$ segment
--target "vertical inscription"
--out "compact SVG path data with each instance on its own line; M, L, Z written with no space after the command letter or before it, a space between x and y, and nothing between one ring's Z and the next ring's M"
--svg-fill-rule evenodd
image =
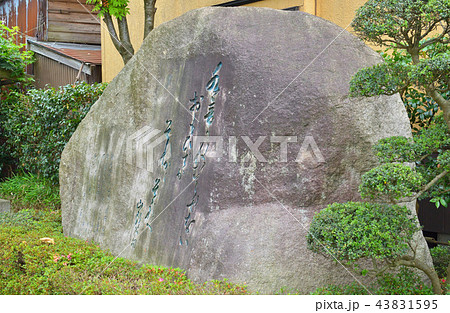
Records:
M195 222L194 216L196 207L199 201L198 184L198 180L206 164L206 157L205 157L209 147L209 143L202 142L196 151L192 151L193 147L193 140L195 127L194 124L197 114L200 110L203 104L205 97L194 92L194 98L190 100L190 110L192 113L192 118L189 127L189 132L182 146L182 150L183 154L182 159L182 165L177 175L180 180L187 167L188 157L192 154L193 158L191 166L192 170L192 177L191 177L194 187L193 193L189 203L185 206L187 207L184 219L183 229L179 239L179 245L189 245L188 237ZM214 70L211 77L206 86L206 90L208 94L209 103L207 107L207 111L203 118L205 125L205 130L206 136L209 136L209 129L214 121L216 98L220 91L219 84L220 78L219 73L222 67L222 62L220 62Z
M143 223L145 228L147 228L151 233L152 227L151 225L153 221L152 219L154 211L154 207L157 201L158 191L165 182L165 177L167 170L170 165L168 158L168 152L170 140L170 135L172 128L172 120L166 120L166 127L164 133L166 139L164 143L164 149L158 161L158 165L162 168L162 177L155 178L151 193L152 191L152 197L148 206L147 212L145 214ZM135 248L138 236L141 231L142 213L143 203L141 198L137 205L137 212L135 216L134 227L132 234L131 246Z

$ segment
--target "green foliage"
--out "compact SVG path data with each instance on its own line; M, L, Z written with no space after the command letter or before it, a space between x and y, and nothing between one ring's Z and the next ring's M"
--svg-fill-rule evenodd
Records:
M145 265L141 267L136 263L120 258L116 258L108 253L103 251L95 244L72 238L65 237L62 232L60 211L40 210L22 210L17 213L5 214L0 214L0 294L37 294L41 295L86 294L90 295L111 294L117 295L130 294L246 294L246 288L226 281L213 281L202 284L196 284L189 280L183 270ZM39 239L45 237L54 239L54 244L43 243Z
M450 171L450 150L447 150L438 155L437 160L438 163L440 168L444 169L442 170Z
M19 168L24 171L38 174L43 177L49 179L54 183L58 184L58 174L60 158L63 149L78 125L101 94L106 86L105 84L98 84L90 85L84 82L74 85L67 85L56 89L52 88L44 89L31 89L25 94L10 92L4 102L6 109L3 127L7 140L4 145L9 149L11 156L19 161Z
M394 42L406 47L411 44L409 38L418 35L422 35L418 38L423 39L427 32L436 29L440 22L444 23L448 25L450 20L450 0L431 0L427 1L415 0L369 0L362 7L357 10L355 19L353 21L352 26L359 37L367 41L380 45L390 42Z
M30 64L34 61L32 52L24 50L25 44L16 44L15 39L19 37L19 30L17 27L9 28L0 21L0 86L2 81L8 80L11 81L25 81L30 79L25 74L26 65Z
M119 20L123 17L129 14L129 10L128 6L129 0L87 0L86 3L89 4L93 4L94 6L93 12L97 12L100 17L104 16L105 13L107 13L114 17L118 18Z
M412 81L416 83L417 85L424 86L444 79L448 79L448 74L450 71L450 55L449 51L445 51L447 52L431 57L427 58L419 63L416 68L411 74Z
M350 83L350 96L363 96L368 97L382 95L391 95L400 93L407 107L411 107L410 112L415 105L417 111L415 117L418 121L423 120L425 121L436 114L438 106L424 91L422 87L435 84L441 89L447 90L443 94L444 98L449 99L448 85L446 79L448 79L447 74L450 70L450 53L447 45L443 45L438 42L425 48L420 55L423 58L415 65L411 57L412 56L394 44L389 46L385 51L381 53L384 58L385 62L371 67L362 69L355 74Z
M380 95L392 95L399 92L406 106L413 129L417 131L422 127L428 127L438 111L438 104L443 111L447 113L450 108L450 88L448 73L450 69L450 50L448 44L450 40L450 0L369 0L358 10L352 25L359 38L378 45L390 46L383 55L385 62L359 71L350 82L350 95L370 97ZM450 122L446 114L447 126L450 127ZM437 33L435 37L430 36Z
M416 273L405 267L401 267L399 272L397 274L385 273L378 278L376 283L371 284L365 288L355 282L345 285L330 285L316 290L313 294L316 295L368 295L369 293L366 288L370 291L370 294L377 295L432 295L433 293L432 289L428 286L424 284L420 278Z
M446 125L442 115L437 115L433 124L426 129L423 129L418 132L414 134L414 138L415 146L412 147L416 151L416 155L420 158L415 160L418 161L425 156L441 151L450 144L450 132Z
M55 186L45 179L32 174L22 174L8 179L0 184L0 196L3 198L9 198L12 202L12 208L16 210L20 208L25 208L42 209L46 208L54 210L60 208L59 188Z
M362 182L359 187L362 198L381 199L386 197L392 202L401 198L402 197L409 197L413 195L413 193L419 191L424 182L422 175L414 170L409 166L397 163L385 163L369 171L362 176Z
M405 267L401 267L399 273L395 275L391 273L387 273L378 278L378 287L375 294L384 295L432 295L433 292L432 288L424 284L418 274L409 269Z
M435 247L430 249L430 251L433 261L435 269L439 277L445 279L447 278L447 269L450 263L450 246L437 246Z
M419 131L422 128L428 128L432 123L434 118L439 110L439 106L432 98L427 96L424 92L419 91L413 88L409 88L402 94L402 98L406 108L412 130L415 132ZM445 98L450 99L449 94Z
M318 288L312 293L310 294L315 295L367 295L371 294L365 289L368 288L370 292L371 290L367 287L365 288L359 284L355 282L353 282L353 283L341 285L328 285L324 287Z
M434 123L427 128L422 129L413 135L413 140L403 137L391 137L380 140L374 147L380 162L384 164L380 166L363 176L363 181L361 189L363 196L377 197L382 196L387 196L394 200L404 196L409 196L413 193L423 189L423 185L430 182L444 171L450 171L450 132L445 123L441 115L437 115L434 120ZM450 199L450 175L446 174L420 195L419 199L428 198L438 206L442 205L446 206ZM394 167L403 168L406 166L396 164L392 164L392 162L415 162L416 166L413 170L405 168L403 171L398 172L390 169ZM422 182L419 181L421 176Z
M414 218L406 207L367 203L348 202L343 204L337 203L331 204L314 216L307 237L308 248L317 253L330 254L338 259L352 263L361 258L373 258L379 260L394 259L405 254L408 250L408 240L419 228Z
M384 138L378 141L374 148L374 149L381 163L400 162L412 162L416 160L416 154L414 141L410 138L399 136L392 136L394 137Z
M409 73L397 73L403 76L404 82L401 81L402 77L396 76L395 85L401 96L406 108L412 129L416 132L423 128L428 128L432 123L434 118L437 113L439 108L438 104L421 89L412 84L412 79L408 78ZM411 64L413 63L411 55L399 48L394 43L381 53L387 66L391 68L397 67L404 69L409 68L413 69ZM438 42L424 48L421 54L423 58L435 58L448 52L448 46ZM362 71L359 75L364 75L368 82L363 82L359 79L354 78L351 89L355 96L359 94L358 88L369 88L365 84L371 84L375 83L371 79L370 68ZM443 79L438 82L441 88L446 88L447 84ZM445 99L450 99L450 92L446 91L443 95ZM377 87L374 89L384 94ZM364 91L364 94L371 94L367 91Z
M410 84L409 73L412 69L412 67L407 65L396 63L391 64L387 63L382 63L371 67L362 69L355 74L350 83L350 96L362 96L369 97L381 95L392 95L402 91L404 89Z

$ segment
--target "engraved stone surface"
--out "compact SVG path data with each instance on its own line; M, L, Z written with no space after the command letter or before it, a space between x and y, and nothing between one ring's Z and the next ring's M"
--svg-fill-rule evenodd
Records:
M306 246L306 233L313 215L330 203L360 199L357 190L361 175L373 167L376 161L371 148L377 140L392 135L411 136L408 118L399 96L348 99L349 81L358 69L378 63L382 59L361 41L332 23L304 13L257 8L205 8L190 12L157 28L147 37L139 51L111 83L80 125L63 152L60 173L63 226L66 235L95 241L115 254L142 262L184 268L190 278L199 281L227 278L234 282L247 284L251 290L267 293L286 287L308 293L323 285L354 281L353 277L341 266L309 251ZM424 259L431 260L425 248Z

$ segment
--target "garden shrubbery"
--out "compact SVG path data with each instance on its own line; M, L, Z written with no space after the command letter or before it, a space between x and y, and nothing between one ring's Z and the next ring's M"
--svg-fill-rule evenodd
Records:
M0 149L9 152L9 157L16 160L19 169L41 176L58 185L58 176L60 157L65 145L68 141L78 125L102 93L107 84L88 84L83 82L77 84L64 86L57 89L53 88L43 89L31 89L24 93L12 90L4 93L2 97L2 107L0 113L0 120L3 130L3 135L6 140ZM0 167L7 162L6 156L0 156Z

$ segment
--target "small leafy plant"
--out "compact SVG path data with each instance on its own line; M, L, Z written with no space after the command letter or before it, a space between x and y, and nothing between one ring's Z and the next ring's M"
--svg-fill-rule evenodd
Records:
M345 261L350 264L360 259L365 258L376 260L394 260L401 257L407 253L409 249L408 243L410 236L420 229L407 208L393 205L357 202L349 202L345 203L334 203L319 212L314 218L311 224L307 238L308 248L313 251L325 255L331 254L339 260Z
M307 238L308 248L314 252L327 256L331 255L338 260L342 261L361 275L381 276L389 270L404 266L415 268L424 272L431 280L434 293L439 294L443 293L439 278L433 268L416 258L416 246L411 242L411 238L420 228L415 218L406 207L385 204L348 202L343 204L335 203L330 205L315 215L311 223ZM364 265L363 269L358 261L363 259L371 261L372 266Z
M26 75L25 70L26 66L34 61L33 52L25 49L26 44L16 44L15 39L20 36L18 27L9 28L0 21L0 86L7 85L17 82L25 82L32 79Z

